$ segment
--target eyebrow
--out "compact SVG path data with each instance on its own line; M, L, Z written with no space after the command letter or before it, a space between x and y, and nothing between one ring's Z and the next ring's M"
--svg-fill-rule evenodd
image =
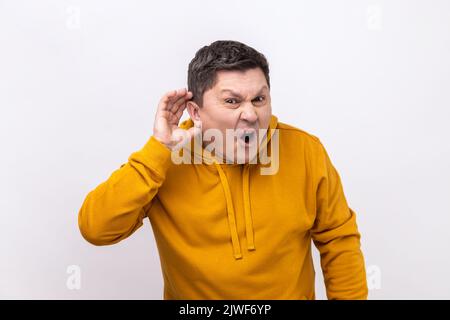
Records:
M239 93L232 91L234 90L228 89L223 89L219 92L221 93L225 92L229 92L233 95L242 99L242 97ZM259 91L257 94L259 95L260 94L265 90L263 89L268 89L267 85L264 85Z

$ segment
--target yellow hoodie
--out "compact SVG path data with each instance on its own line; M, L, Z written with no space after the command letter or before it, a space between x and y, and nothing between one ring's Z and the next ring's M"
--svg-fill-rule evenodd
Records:
M315 275L311 251L311 239L319 251L328 299L366 299L368 294L363 254L360 249L360 235L357 228L355 212L348 206L339 176L319 139L304 131L280 122L273 115L264 144L270 156L273 132L277 131L279 144L279 168L275 175L262 175L260 160L255 164L175 164L171 158L171 151L152 136L141 150L135 152L105 181L88 194L79 212L78 220L81 233L86 240L95 245L110 245L125 239L143 224L143 218L149 218L158 248L164 281L164 299L315 299ZM181 129L194 126L190 119L180 124ZM199 153L203 159L208 155Z

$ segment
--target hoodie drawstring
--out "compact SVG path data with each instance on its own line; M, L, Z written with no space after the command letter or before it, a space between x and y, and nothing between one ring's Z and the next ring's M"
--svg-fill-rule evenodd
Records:
M241 259L242 257L237 229L235 213L228 181L224 172L221 166L216 162L214 162L220 177L221 182L224 190L226 200L227 208L228 220L235 259ZM253 229L253 225L251 213L249 189L249 165L244 165L243 174L243 193L244 211L246 231L247 247L248 250L255 250L254 238Z
M244 210L246 226L246 232L247 244L248 250L255 250L254 239L253 228L253 224L250 205L249 184L249 165L244 165L243 180L243 190Z

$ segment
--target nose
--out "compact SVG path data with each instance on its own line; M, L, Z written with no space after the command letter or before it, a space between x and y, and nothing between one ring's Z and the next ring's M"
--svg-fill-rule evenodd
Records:
M247 103L243 105L243 109L241 115L241 119L251 123L256 122L258 118L255 108L251 103Z

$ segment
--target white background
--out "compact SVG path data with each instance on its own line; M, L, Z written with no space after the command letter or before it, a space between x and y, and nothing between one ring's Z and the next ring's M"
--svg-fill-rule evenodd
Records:
M151 135L157 101L166 91L186 86L188 64L198 49L216 40L239 40L267 55L271 70L273 112L280 120L312 133L321 139L341 177L349 205L356 211L368 273L373 282L369 295L371 299L450 299L450 204L450 125L450 2L445 0L335 1L122 1L0 0L0 136L1 142L0 173L0 298L78 299L105 298L161 299L163 286L159 258L149 221L131 237L115 246L95 247L83 240L77 227L77 215L85 196L123 163L131 153L141 148ZM80 266L81 288L69 290L67 268L72 265ZM326 298L315 252L317 299Z

